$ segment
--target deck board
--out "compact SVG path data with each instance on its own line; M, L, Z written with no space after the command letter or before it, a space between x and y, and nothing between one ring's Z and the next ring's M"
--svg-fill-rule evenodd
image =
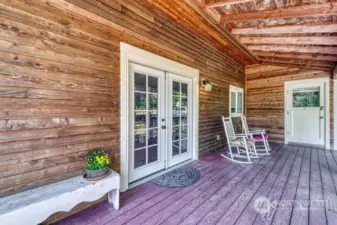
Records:
M263 198L268 198L272 203L276 199L278 199L279 193L283 188L287 180L290 171L294 162L297 153L297 149L290 147L292 151L278 174L276 172L269 175L268 180L262 184L258 191L254 195L250 202L246 207L242 214L237 219L236 223L241 224L256 224L265 225L268 220L259 221L255 221L258 213L255 209L256 200ZM264 218L267 219L269 218Z
M160 224L165 225L223 224L230 225L260 225L309 224L316 225L334 224L337 219L337 197L336 193L337 181L337 153L321 149L288 145L273 144L273 151L271 156L262 157L250 165L234 164L220 157L219 153L213 153L190 165L197 168L201 171L201 179L194 184L184 188L169 188L157 186L149 182L121 194L121 209L116 211L105 201L58 222L57 224L68 225L101 225L105 224L152 225ZM261 214L255 210L255 200L261 197L266 197L270 202L291 201L291 205L284 207L273 206L268 214ZM320 206L307 204L311 200L329 200L329 204ZM294 204L293 200L300 200Z

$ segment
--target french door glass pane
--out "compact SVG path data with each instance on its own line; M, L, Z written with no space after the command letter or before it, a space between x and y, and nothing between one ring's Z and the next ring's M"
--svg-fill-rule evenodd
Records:
M134 168L138 168L154 162L158 161L158 116L158 108L159 78L151 76L137 73L135 73L134 82L134 107L135 111L134 128L135 129L134 136Z
M180 154L180 141L176 141L172 142L172 156L175 156Z
M148 163L150 163L154 162L158 160L158 147L157 145L155 146L149 147L148 152Z
M137 73L135 73L135 90L138 91L145 92L146 90L146 75L141 74Z
M153 77L149 76L148 79L148 92L155 93L159 92L158 91L158 79L157 77Z
M187 147L187 143L188 111L188 84L180 82L173 81L172 93L172 157L188 151Z
M146 130L137 130L135 131L134 144L134 148L136 149L141 148L146 146Z
M153 128L158 126L158 118L157 111L150 111L149 114L149 128Z
M134 168L137 168L142 166L146 164L146 148L142 148L144 149L136 150L134 153Z
M135 96L135 110L146 110L146 94L144 93L137 93L136 91Z
M135 129L142 129L146 128L146 111L139 111L135 112Z

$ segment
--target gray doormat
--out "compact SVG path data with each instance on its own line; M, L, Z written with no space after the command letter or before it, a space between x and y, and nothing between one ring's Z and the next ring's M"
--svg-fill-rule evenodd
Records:
M178 168L172 171L162 175L152 180L152 184L153 183L160 186L169 187L173 187L171 188L178 187L184 187L192 184L196 182L200 179L200 173L197 169L189 167L181 167L183 168Z

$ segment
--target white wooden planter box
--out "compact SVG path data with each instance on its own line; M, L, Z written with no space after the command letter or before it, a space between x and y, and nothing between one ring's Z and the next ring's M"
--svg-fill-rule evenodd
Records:
M82 176L77 177L66 180L13 195L5 197L0 199L0 225L36 225L46 220L51 215L56 212L65 211L70 211L73 207L82 202L91 202L103 197L107 192L110 204L112 204L117 211L119 208L120 175L112 170L108 177L97 181L91 182L84 180Z

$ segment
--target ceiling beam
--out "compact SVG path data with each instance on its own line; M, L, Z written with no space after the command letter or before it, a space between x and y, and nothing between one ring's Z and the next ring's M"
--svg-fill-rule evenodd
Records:
M319 37L309 36L307 37L239 37L238 39L241 43L248 44L282 44L301 45L337 45L337 36L323 37Z
M332 72L333 70L333 68L329 67L312 66L308 65L300 64L286 63L278 61L266 60L265 61L261 61L262 64L267 65L276 65L285 67L298 68L310 69L312 70L323 71Z
M331 68L335 67L336 63L335 62L325 61L317 61L311 60L293 59L284 59L268 57L261 57L260 59L263 61L271 61L284 63L295 64L307 65L314 66L331 67Z
M273 27L259 28L255 27L249 28L236 28L232 29L231 33L236 35L255 34L282 34L303 33L332 33L337 31L337 24L324 24L320 25L312 24L306 24L302 25L293 25L279 26Z
M337 47L331 47L311 46L305 46L287 45L289 46L281 45L248 45L247 48L252 51L256 51L275 52L284 52L307 53L311 53L326 54L337 55Z
M228 5L238 4L243 3L254 1L255 0L220 0L216 1L205 1L203 6L205 7L203 8L213 8L220 7Z
M294 7L283 8L279 8L274 10L243 13L222 15L221 18L221 22L225 23L232 22L251 21L255 20L276 19L289 18L302 17L320 15L328 15L337 13L337 3L326 3L324 4L306 5Z
M304 54L298 53L289 53L271 52L253 51L253 53L255 56L262 57L269 57L280 58L299 59L313 60L324 61L328 61L337 62L337 56L333 55L312 54L308 54L302 53Z

